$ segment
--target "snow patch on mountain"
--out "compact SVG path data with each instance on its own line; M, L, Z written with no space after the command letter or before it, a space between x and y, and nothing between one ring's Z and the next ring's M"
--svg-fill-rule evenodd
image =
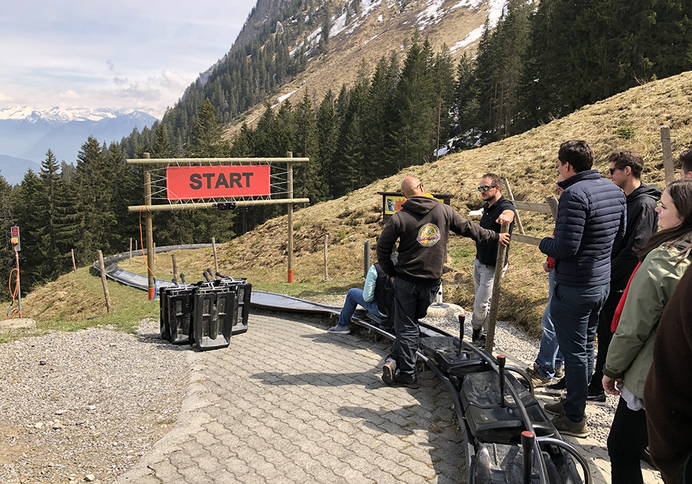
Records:
M490 0L488 6L488 25L490 29L496 27L502 15L508 0ZM468 33L465 38L453 45L450 49L452 53L462 48L464 48L481 38L485 27L484 26L480 26ZM470 2L468 3L472 3L476 0L464 0L458 3Z

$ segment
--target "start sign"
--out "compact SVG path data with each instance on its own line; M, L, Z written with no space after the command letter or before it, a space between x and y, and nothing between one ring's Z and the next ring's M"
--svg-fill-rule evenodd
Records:
M172 200L182 200L258 196L271 195L270 176L270 165L249 165L245 166L233 165L225 166L203 166L167 167L166 173L167 199Z

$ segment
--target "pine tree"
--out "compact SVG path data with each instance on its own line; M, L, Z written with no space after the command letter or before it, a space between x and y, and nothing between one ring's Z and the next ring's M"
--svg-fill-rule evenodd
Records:
M217 119L214 108L210 101L206 99L199 110L191 134L191 142L189 150L189 155L193 157L221 157L227 149L222 139L222 134L221 127Z
M334 95L330 89L320 103L317 114L317 142L318 146L317 161L320 165L325 178L325 182L327 186L327 193L329 198L334 197L333 182L333 178L330 176L334 168L334 158L336 151L336 145L338 134L338 123Z
M310 157L310 162L305 165L300 165L296 167L295 179L297 180L296 193L297 197L309 197L312 203L327 200L327 191L325 177L320 162L316 158L318 151L318 146L316 114L312 106L312 101L306 90L301 101L296 107L294 117L296 127L294 151L294 155L298 157Z
M22 281L23 292L27 292L31 286L44 280L45 275L41 272L44 267L44 260L41 250L41 237L40 232L43 225L43 215L35 209L36 202L41 196L42 188L40 178L30 169L25 175L15 194L14 215L17 224L20 228L21 238Z

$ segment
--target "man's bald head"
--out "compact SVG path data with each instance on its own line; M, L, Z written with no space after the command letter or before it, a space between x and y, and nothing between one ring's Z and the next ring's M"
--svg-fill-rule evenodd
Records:
M411 176L406 176L403 180L401 184L401 192L406 198L410 198L416 196L423 195L424 191L423 186L421 182L418 178Z

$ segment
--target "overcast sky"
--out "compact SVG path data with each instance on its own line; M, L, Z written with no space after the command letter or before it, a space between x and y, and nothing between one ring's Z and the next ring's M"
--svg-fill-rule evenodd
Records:
M256 0L198 0L187 2L175 2L160 0L16 0L3 2L0 18L0 107L26 105L39 109L56 106L123 109L138 108L160 117L166 107L173 105L192 81L227 52L238 34Z

